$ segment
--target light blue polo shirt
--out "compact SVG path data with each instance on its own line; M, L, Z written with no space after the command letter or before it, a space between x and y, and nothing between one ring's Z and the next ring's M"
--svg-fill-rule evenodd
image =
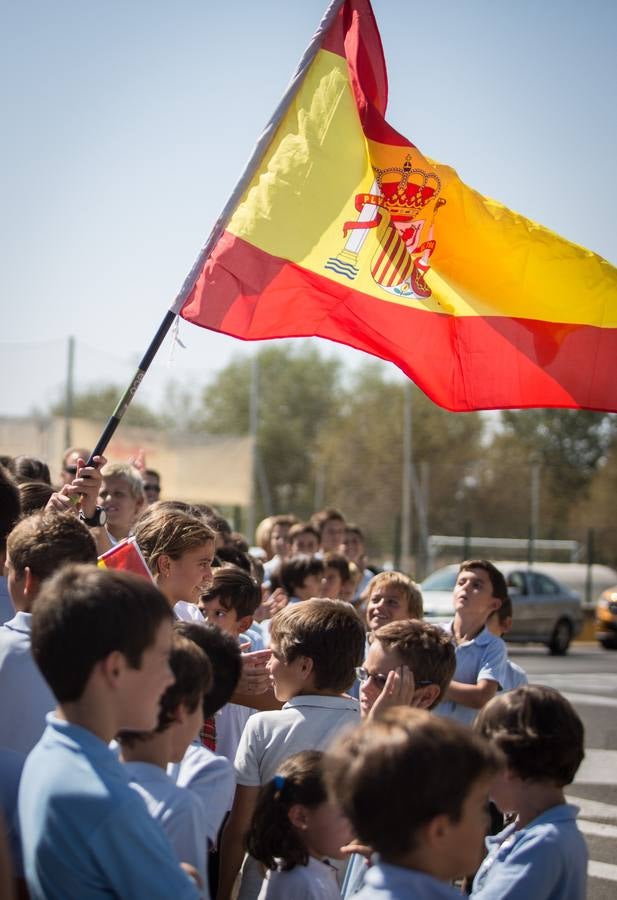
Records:
M455 649L456 659L456 667L452 681L475 685L481 680L496 681L501 687L506 679L507 651L504 641L490 632L485 626L479 634L471 640L457 645ZM479 710L448 700L443 700L434 711L437 715L450 718L467 725L471 725ZM450 634L453 633L453 621L442 627Z
M99 900L103 898L196 900L199 896L197 888L180 867L160 826L151 818L141 797L129 787L126 772L105 743L90 731L48 715L44 735L26 760L20 785L18 805L25 873L32 900Z
M33 658L31 651L31 614L20 610L0 628L0 715L0 745L27 755L45 731L47 713L55 709L56 700Z
M546 811L523 828L517 830L514 822L497 835L486 837L488 853L475 877L471 896L480 900L493 900L500 897L509 900L585 900L588 855L585 840L576 826L577 806L563 803Z
M414 870L388 864L379 860L367 870L364 880L364 885L360 891L354 895L354 900L412 900L461 900L461 893L449 884L424 873Z
M15 609L8 591L8 585L6 576L0 574L0 625L3 624L15 615Z

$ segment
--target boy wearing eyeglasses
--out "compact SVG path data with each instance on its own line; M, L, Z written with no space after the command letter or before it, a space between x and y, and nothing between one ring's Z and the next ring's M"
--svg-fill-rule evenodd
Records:
M376 630L373 634L363 666L357 669L356 673L360 686L360 706L362 719L378 718L388 707L407 706L432 710L442 699L455 671L456 662L454 645L441 627L414 619L393 621ZM351 845L347 850L358 849L352 854L346 873L341 893L343 898L350 898L361 889L367 869L367 858L370 854L370 848Z

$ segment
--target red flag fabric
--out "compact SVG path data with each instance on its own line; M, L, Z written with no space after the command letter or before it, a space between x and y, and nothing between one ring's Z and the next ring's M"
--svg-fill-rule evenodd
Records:
M135 538L130 537L120 542L100 556L97 563L99 567L113 569L130 572L153 581L152 575L148 567Z

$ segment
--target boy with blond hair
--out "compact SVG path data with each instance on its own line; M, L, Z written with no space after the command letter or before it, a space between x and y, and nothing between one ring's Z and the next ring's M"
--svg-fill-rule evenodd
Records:
M103 478L100 493L103 508L106 514L105 527L113 543L117 543L125 538L130 534L137 519L146 505L146 497L140 472L133 465L125 463L110 463L105 466L101 473Z
M423 613L423 603L421 591L414 581L402 573L395 571L385 571L374 576L368 585L367 592L366 618L369 631L373 631L391 621L407 619L422 619Z
M378 853L375 863L366 874L364 885L355 900L405 900L412 897L427 900L455 900L462 895L449 884L480 864L484 837L488 824L487 805L490 786L502 763L501 755L485 741L457 723L440 719L423 710L400 706L385 711L381 717L365 720L361 726L339 737L326 755L326 778L330 792L350 820L357 838Z
M359 719L358 702L346 693L353 681L355 668L362 660L365 637L360 619L349 604L337 600L311 599L281 610L272 620L271 639L272 656L268 664L276 698L284 703L282 710L257 713L248 720L236 756L235 764L237 787L231 814L223 834L221 879L218 900L229 899L244 854L244 842L261 786L273 778L280 762L297 752L308 749L325 749L337 731ZM240 897L257 896L262 878L258 865L248 857L244 867Z

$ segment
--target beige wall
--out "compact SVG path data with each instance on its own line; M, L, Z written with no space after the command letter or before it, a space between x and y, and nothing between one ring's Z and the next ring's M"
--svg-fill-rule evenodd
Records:
M162 484L161 499L174 499L218 505L245 506L250 505L250 483L252 438L248 437L196 435L166 432L159 429L128 427L120 425L105 454L109 461L124 462L144 450L147 467L160 471ZM0 453L14 456L22 454L37 456L49 464L53 479L58 478L64 446L64 420L60 418L45 419L0 417ZM72 444L92 449L103 429L101 424L75 418L72 424Z

